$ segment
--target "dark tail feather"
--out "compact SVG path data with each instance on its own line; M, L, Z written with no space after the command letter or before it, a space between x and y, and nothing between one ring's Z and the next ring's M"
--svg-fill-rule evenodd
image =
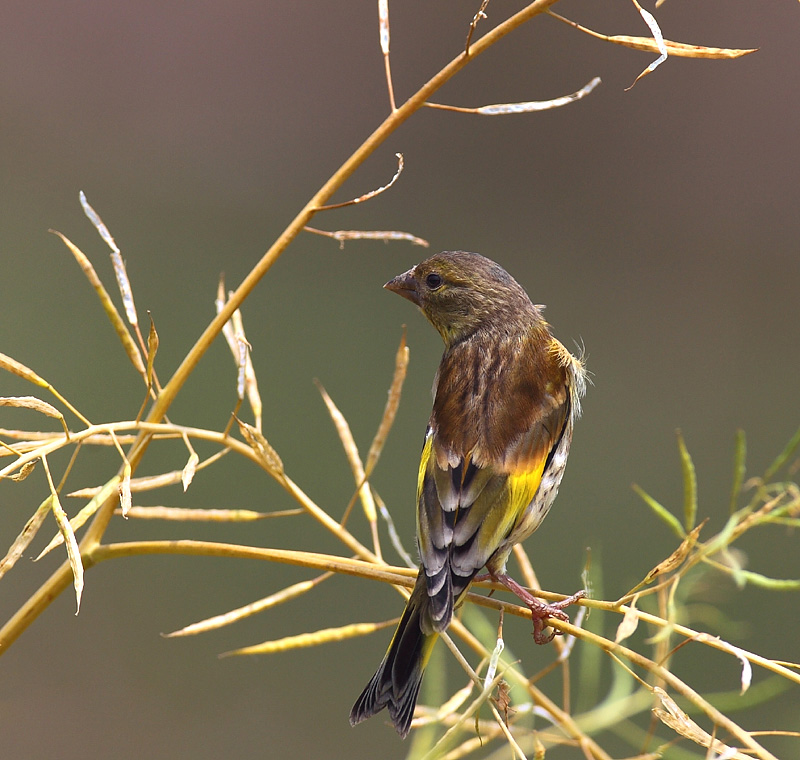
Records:
M403 614L385 657L353 707L350 716L351 725L357 724L386 708L398 733L404 739L408 734L424 671L437 633L424 634L421 625L421 618L427 611L428 600L423 574L421 573Z

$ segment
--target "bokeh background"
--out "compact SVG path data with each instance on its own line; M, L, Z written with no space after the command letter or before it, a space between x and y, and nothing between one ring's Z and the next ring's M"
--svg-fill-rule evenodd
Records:
M558 97L601 75L604 84L579 104L540 114L490 119L422 110L389 139L336 197L343 201L387 182L402 151L407 167L396 187L370 203L315 218L321 228L403 229L430 240L432 250L476 250L503 263L541 304L563 343L585 345L593 380L557 507L528 546L544 587L569 592L578 589L587 546L602 565L606 597L618 597L674 548L675 540L630 490L634 480L677 512L683 496L674 430L681 428L697 467L702 512L717 530L727 517L735 430L748 432L748 474L761 473L800 424L800 262L798 198L800 111L800 5L712 0L699 5L670 0L656 14L668 39L761 50L737 62L672 59L629 91L624 90L654 57L592 39L548 18L538 18L473 63L437 97L466 106ZM114 283L106 250L80 209L77 192L84 190L122 247L140 311L151 310L161 338L157 370L166 379L212 316L217 278L235 286L308 198L383 118L388 108L374 2L56 2L6 2L0 32L0 299L3 317L0 348L49 379L93 421L132 418L143 392L82 273L49 228L61 230L90 255L109 287ZM383 653L389 633L318 649L254 659L217 659L226 649L349 621L382 620L399 613L398 595L376 584L338 577L302 601L214 635L166 641L159 634L266 595L309 574L293 568L243 561L157 557L112 562L89 572L80 617L65 593L0 660L0 744L6 757L402 757L406 749L379 718L352 730L346 721L350 706ZM348 467L312 379L320 378L347 417L365 452L383 409L402 323L407 324L412 363L399 416L373 481L412 546L414 474L440 348L439 337L407 303L381 290L382 283L427 255L406 243L336 242L309 235L298 238L249 299L243 311L265 405L265 432L294 479L319 503L339 515L353 492ZM477 4L397 2L391 7L394 84L400 101L459 52ZM230 458L199 474L186 496L178 487L138 498L136 503L273 510L293 504L263 472ZM798 596L742 592L722 580L718 602L739 625L735 641L772 658L797 659ZM110 538L192 537L329 551L340 549L307 518L242 526L181 526L114 521ZM235 371L225 345L215 343L169 413L175 422L222 428L234 404ZM556 10L608 34L647 34L631 2L563 1ZM799 577L800 555L792 536L775 529L743 544L752 568L777 577ZM6 547L47 491L41 470L21 485L3 485L0 538ZM25 557L3 581L0 608L6 619L61 560L52 556L35 566ZM84 452L69 486L99 485L117 465L109 452ZM182 447L152 446L140 475L182 467ZM796 689L762 715L761 726L800 724ZM704 688L736 689L738 664L725 660ZM1 427L43 424L17 410L3 410ZM0 396L33 391L4 374ZM512 10L500 1L489 6L488 28Z

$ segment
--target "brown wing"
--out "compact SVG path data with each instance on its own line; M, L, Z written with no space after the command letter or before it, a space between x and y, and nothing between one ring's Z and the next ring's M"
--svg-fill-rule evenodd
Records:
M539 349L538 341L515 340L513 345L488 346L477 342L458 346L446 353L439 370L434 406L421 461L418 488L417 528L420 552L430 600L430 628L439 632L449 625L454 605L473 579L515 527L535 497L547 460L564 430L570 413L565 371L548 351Z

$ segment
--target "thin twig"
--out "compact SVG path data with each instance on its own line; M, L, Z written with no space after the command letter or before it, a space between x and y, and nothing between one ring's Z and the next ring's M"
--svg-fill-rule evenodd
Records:
M338 203L317 206L314 211L324 211L337 209L362 203L371 199L381 194L393 186L400 176L404 167L404 161L402 153L395 153L398 160L398 167L396 172L392 178L387 184L353 199Z
M535 101L488 105L474 108L454 106L430 102L424 103L428 108L451 111L459 113L488 116L509 115L535 112L547 110L563 106L581 99L592 92L601 82L600 77L595 77L581 89L568 95L546 101Z
M384 59L384 65L391 112L397 111L396 105L390 65L390 30L388 0L378 0L380 45Z
M720 48L676 42L671 40L664 39L663 42L669 55L680 57L715 59L728 59L741 57L756 52L758 48L748 49ZM607 35L594 31L547 9L548 15L576 29L596 38L633 49L648 52L660 53L659 46L656 39L624 35Z
M465 44L465 54L469 56L471 43L479 21L488 17L485 11L490 1L491 0L482 0L481 4L478 10L475 14L470 24Z
M406 232L390 230L344 230L328 231L305 225L304 231L322 236L333 238L340 243L340 249L344 248L345 241L352 240L376 240L385 242L396 241L406 241L418 246L427 248L430 244L427 240Z

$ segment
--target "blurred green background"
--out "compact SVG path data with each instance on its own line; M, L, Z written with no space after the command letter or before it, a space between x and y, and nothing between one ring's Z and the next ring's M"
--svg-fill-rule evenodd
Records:
M800 172L800 8L795 2L669 1L656 13L666 37L680 41L761 50L737 62L672 59L629 91L623 91L654 57L591 39L549 18L538 18L473 63L438 95L440 101L467 106L558 97L601 75L604 84L580 103L542 114L488 118L423 110L403 126L344 187L340 201L387 183L402 151L407 167L396 187L368 204L316 217L319 228L402 229L429 239L432 251L466 248L499 260L546 310L557 336L567 345L584 344L593 378L557 507L527 546L544 587L569 593L578 588L587 546L603 567L606 598L617 598L674 548L675 540L629 489L633 480L677 511L683 499L674 429L681 428L697 465L702 513L718 531L727 516L735 430L747 430L750 475L762 472L799 425ZM3 350L46 377L93 421L131 419L143 392L84 277L50 227L64 232L90 256L109 288L114 284L106 249L80 210L77 193L83 189L123 249L141 318L150 309L160 332L159 373L166 380L211 317L218 275L234 287L315 190L388 113L375 2L64 2L6 3L0 28L0 241ZM309 574L290 567L233 560L156 557L111 562L90 571L79 618L71 594L64 594L0 660L0 743L7 757L402 757L406 749L379 717L353 730L346 721L350 706L382 655L390 634L282 655L218 660L221 651L307 630L399 615L400 597L378 584L337 577L301 601L214 635L168 642L158 634L267 595ZM264 430L292 476L317 502L338 516L353 492L349 469L312 379L319 377L345 414L364 453L382 413L402 324L407 323L412 362L398 419L374 478L411 549L416 468L441 341L407 303L381 290L382 283L428 255L405 243L336 242L307 234L297 239L245 305L244 315L264 402ZM476 3L395 3L391 6L393 69L400 102L460 51ZM185 496L179 487L138 497L134 503L274 510L294 505L263 472L230 458L199 474ZM776 659L798 659L798 596L739 591L722 579L717 602L743 626L734 642ZM109 538L189 537L339 552L310 518L241 526L183 526L114 521ZM226 346L215 343L169 413L174 422L222 429L234 404L235 371ZM778 577L800 577L800 554L792 537L775 528L743 543L753 569ZM608 34L647 34L631 3L560 2L556 10ZM0 539L6 547L47 491L40 469L23 484L2 486ZM5 620L61 560L51 556L35 567L25 557L1 583L0 608ZM100 484L117 467L112 453L85 450L68 487ZM186 451L177 446L152 446L139 475L183 467ZM796 689L761 716L759 728L800 722ZM720 658L720 670L697 685L718 690L738 688L738 663ZM5 409L1 427L43 425L39 417ZM0 395L32 393L33 388L4 373ZM513 626L517 652L532 645L522 624ZM490 4L487 28L511 10ZM529 649L526 656L547 662L551 653ZM50 537L52 520L34 548Z

